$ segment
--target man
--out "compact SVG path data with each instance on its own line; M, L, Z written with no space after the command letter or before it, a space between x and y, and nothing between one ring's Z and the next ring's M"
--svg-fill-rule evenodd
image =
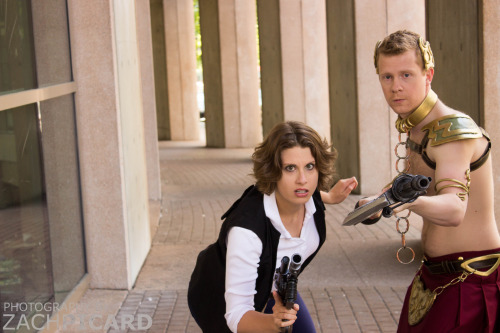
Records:
M470 117L443 104L431 89L431 84L434 74L434 61L430 45L415 33L404 30L393 33L377 43L374 60L380 83L387 103L398 116L396 127L399 132L407 134L406 146L410 148L408 173L432 177L432 182L426 196L420 196L415 201L396 208L395 213L407 209L421 216L423 220L421 240L425 256L423 262L407 292L399 322L398 332L500 332L500 238L494 214L492 163L489 157L491 144L487 135Z

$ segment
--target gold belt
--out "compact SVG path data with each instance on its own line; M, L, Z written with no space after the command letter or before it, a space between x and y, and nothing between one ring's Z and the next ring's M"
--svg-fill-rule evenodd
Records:
M449 274L467 272L476 274L482 276L488 276L498 268L500 264L500 253L495 253L464 260L461 256L458 260L450 261L443 261L435 263L429 262L424 259L424 264L431 274ZM486 271L481 270L486 268L490 268Z

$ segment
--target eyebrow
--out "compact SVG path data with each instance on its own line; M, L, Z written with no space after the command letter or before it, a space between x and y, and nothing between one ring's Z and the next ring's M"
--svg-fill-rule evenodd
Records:
M404 69L395 73L389 72L382 72L378 75L381 76L392 76L398 74L413 73L416 71L409 69Z
M297 164L293 162L287 163L283 162L283 166L294 165L295 165ZM313 160L311 161L310 161L304 164L316 164L316 162L317 161Z

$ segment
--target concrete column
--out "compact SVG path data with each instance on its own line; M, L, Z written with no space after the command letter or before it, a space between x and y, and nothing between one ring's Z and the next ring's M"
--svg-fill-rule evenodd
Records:
M396 116L388 106L383 95L373 63L373 55L376 42L391 33L400 29L408 29L425 36L425 0L414 1L382 0L377 1L367 0L355 0L354 12L355 18L356 62L356 71L358 114L360 174L360 188L362 194L375 194L397 174L394 167L395 157L393 150L397 142L397 133L394 127Z
M166 53L164 19L163 0L150 0L151 28L152 38L153 54L156 108L158 139L161 140L171 140L170 125L170 115L168 99Z
M285 120L296 120L304 122L312 127L329 140L330 136L327 48L326 27L326 6L324 0L258 0L260 46L260 58L262 69L263 123L265 134L277 122Z
M97 2L73 1L68 2L73 69L77 90L75 97L81 177L82 201L84 219L87 262L91 288L128 289L132 287L150 247L151 241L149 222L147 176L142 99L134 0L114 0Z
M204 72L205 106L207 146L216 147L253 147L262 140L261 121L261 114L258 98L259 81L258 76L256 40L256 9L255 2L251 1L221 0L204 0L200 3L200 24L202 39L202 56Z
M199 112L196 101L196 65L194 19L193 0L163 0L163 8L166 50L167 91L169 107L170 137L171 140L199 140Z
M500 8L495 0L483 0L482 17L483 17L482 26L482 40L481 42L483 51L482 82L482 96L484 108L484 123L485 129L489 134L493 142L492 149L493 172L495 176L495 214L497 217L497 225L500 225L500 161L500 133L498 129L500 125L500 115L498 111L500 108L500 60L498 57L498 51L500 48Z
M329 81L330 117L332 144L336 148L339 157L336 162L336 170L340 178L355 176L360 180L359 167L359 146L356 74L356 61L354 13L354 2L341 0L326 0L327 18L328 58ZM359 187L355 190L359 195Z
M159 161L158 138L156 109L155 96L155 89L153 56L151 25L150 4L148 0L135 0L137 27L137 31L139 54L140 75L141 81L142 104L144 123L145 146L148 189L148 195L151 205L155 208L156 216L159 213L161 196L161 186ZM151 218L152 230L154 230L158 224L160 218Z

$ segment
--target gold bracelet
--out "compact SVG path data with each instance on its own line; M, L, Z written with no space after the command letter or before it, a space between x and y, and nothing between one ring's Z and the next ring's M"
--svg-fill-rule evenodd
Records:
M456 195L463 201L465 201L465 197L469 195L470 189L470 169L467 169L465 173L466 182L465 184L462 182L458 180L450 178L447 178L441 179L435 183L434 188L437 196L443 189L447 188L454 187L464 190L464 192L460 192ZM437 187L439 183L443 182L446 181L456 183L454 184L445 185L438 189Z

